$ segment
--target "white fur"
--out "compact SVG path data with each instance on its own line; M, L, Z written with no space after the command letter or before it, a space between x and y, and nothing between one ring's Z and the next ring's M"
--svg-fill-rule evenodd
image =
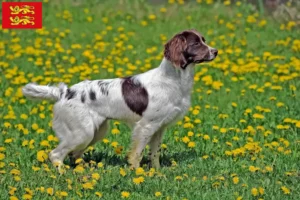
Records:
M174 67L171 62L164 58L158 67L143 73L139 74L133 77L147 90L149 101L146 109L141 116L131 111L125 102L121 88L122 78L101 80L108 83L108 96L101 93L97 82L100 80L90 81L84 81L74 85L70 89L74 91L78 94L85 93L87 97L84 103L81 102L80 95L77 95L68 100L62 97L66 92L68 86L62 85L58 87L48 86L41 86L33 84L27 84L23 89L23 94L28 97L42 99L48 99L55 100L54 111L53 128L60 141L59 145L50 154L51 161L61 166L65 157L71 153L75 158L79 158L85 149L103 138L108 128L107 119L115 119L124 121L133 128L132 141L132 148L129 157L129 162L132 167L138 167L143 149L149 143L151 151L150 157L153 167L159 168L159 151L163 133L166 126L182 118L185 114L190 106L190 99L194 78L194 64L189 64L185 69ZM87 96L92 89L96 95L96 100L93 101Z

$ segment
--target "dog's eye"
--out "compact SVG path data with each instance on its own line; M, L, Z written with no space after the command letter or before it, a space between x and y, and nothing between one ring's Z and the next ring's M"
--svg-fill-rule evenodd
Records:
M197 46L201 45L200 44L200 42L196 42L192 45Z

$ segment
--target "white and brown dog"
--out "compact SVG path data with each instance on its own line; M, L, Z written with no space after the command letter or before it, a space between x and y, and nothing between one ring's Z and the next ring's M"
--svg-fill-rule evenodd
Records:
M205 40L203 36L195 30L186 30L177 34L165 44L164 54L164 58L159 66L144 73L124 78L106 79L102 80L84 81L74 85L69 88L64 84L60 84L58 87L52 86L42 86L30 83L25 86L22 91L25 96L36 99L47 99L56 101L54 109L53 129L60 141L58 146L50 152L49 156L52 163L57 163L60 167L68 154L72 155L75 159L80 158L86 148L100 140L103 139L108 129L108 120L112 119L125 121L133 129L132 138L132 146L129 156L128 161L133 168L139 167L142 153L146 145L149 144L151 153L150 154L152 168L160 168L159 157L159 151L164 129L170 124L182 118L190 107L191 92L194 80L194 65L197 63L211 61L216 58L218 51L205 44Z

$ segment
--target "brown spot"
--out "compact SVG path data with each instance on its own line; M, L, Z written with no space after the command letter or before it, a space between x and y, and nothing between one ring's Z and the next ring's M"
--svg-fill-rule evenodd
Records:
M132 111L142 116L142 114L146 109L148 105L148 100L149 102L147 90L136 80L133 80L132 77L126 77L128 78L124 78L124 80L122 84L122 94L127 105Z

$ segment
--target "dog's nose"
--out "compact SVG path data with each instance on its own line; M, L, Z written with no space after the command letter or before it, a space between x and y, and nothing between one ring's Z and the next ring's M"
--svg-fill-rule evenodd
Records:
M211 51L214 56L216 57L218 54L218 50L216 49L212 49Z

